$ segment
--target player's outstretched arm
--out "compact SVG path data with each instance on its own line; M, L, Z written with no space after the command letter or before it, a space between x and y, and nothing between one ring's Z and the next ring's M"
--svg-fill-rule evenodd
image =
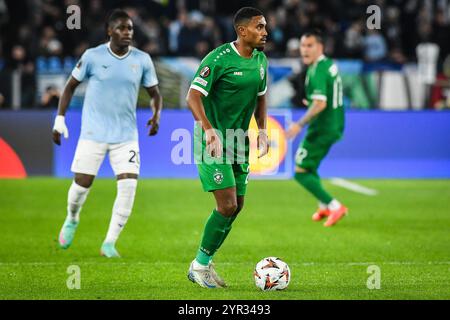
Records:
M59 101L57 115L55 119L53 130L53 140L55 144L60 145L61 143L61 135L63 135L66 140L69 136L69 132L65 123L65 115L70 102L75 91L80 82L71 76L66 83L65 88L64 86L63 92Z
M150 126L149 135L149 136L153 136L156 135L159 129L159 125L161 112L163 104L163 99L161 94L160 93L158 85L157 85L150 87L146 88L147 92L151 98L150 108L151 107L153 114L152 118L147 122L147 126Z
M257 146L260 151L259 158L260 158L267 154L270 146L267 134L266 126L267 118L267 107L265 94L261 96L258 96L257 101L257 105L254 113L256 122L259 130L257 138Z
M326 108L327 104L328 103L324 100L320 100L314 99L312 103L312 106L308 108L307 112L300 119L300 120L291 124L286 134L286 135L288 139L292 139L296 137L307 124L321 112Z
M202 127L205 132L207 149L209 153L212 157L221 158L223 151L222 142L209 121L206 115L203 103L201 98L203 94L199 91L191 88L188 93L186 99L188 106L191 111L196 122L200 122Z

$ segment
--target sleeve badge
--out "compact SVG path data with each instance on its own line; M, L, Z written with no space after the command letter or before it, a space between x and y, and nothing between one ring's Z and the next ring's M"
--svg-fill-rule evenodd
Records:
M209 67L207 66L206 66L203 68L202 69L199 74L202 78L205 78L209 76L211 71Z

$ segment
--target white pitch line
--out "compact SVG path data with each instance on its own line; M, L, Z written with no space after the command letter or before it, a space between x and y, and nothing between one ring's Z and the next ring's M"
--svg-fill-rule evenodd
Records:
M305 267L314 266L358 266L381 265L446 265L450 265L450 261L384 261L386 262L378 261L379 262L374 261L372 262L313 262L289 263L290 266L301 266ZM96 265L100 266L105 265L105 266L124 265L130 266L135 265L170 265L187 264L182 262L119 262L115 263L109 262L22 262L6 262L0 263L0 267L5 266L40 266L71 265ZM219 265L247 265L252 263L244 262L223 262Z
M374 196L378 194L378 191L374 189L368 188L354 182L349 181L341 178L331 178L329 182L335 185L358 193L370 196Z

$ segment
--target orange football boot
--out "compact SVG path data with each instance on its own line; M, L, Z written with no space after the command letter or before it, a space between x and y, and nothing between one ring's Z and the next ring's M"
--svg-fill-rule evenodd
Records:
M334 225L335 224L346 215L348 214L348 208L344 207L346 206L341 205L339 209L335 210L329 210L329 213L327 221L324 224L325 227L329 227Z
M319 221L323 219L324 218L329 216L330 212L328 208L324 209L319 208L312 216L312 220L315 221Z

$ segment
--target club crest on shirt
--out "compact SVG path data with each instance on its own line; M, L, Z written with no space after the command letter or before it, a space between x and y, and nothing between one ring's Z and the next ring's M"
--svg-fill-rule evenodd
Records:
M262 81L264 79L265 71L262 64L261 63L260 70L260 75Z
M204 66L206 67L202 68L202 70L201 70L199 75L203 78L204 78L208 77L211 71L209 67L208 66Z
M137 73L138 71L138 65L136 64L131 64L130 67L133 73Z

